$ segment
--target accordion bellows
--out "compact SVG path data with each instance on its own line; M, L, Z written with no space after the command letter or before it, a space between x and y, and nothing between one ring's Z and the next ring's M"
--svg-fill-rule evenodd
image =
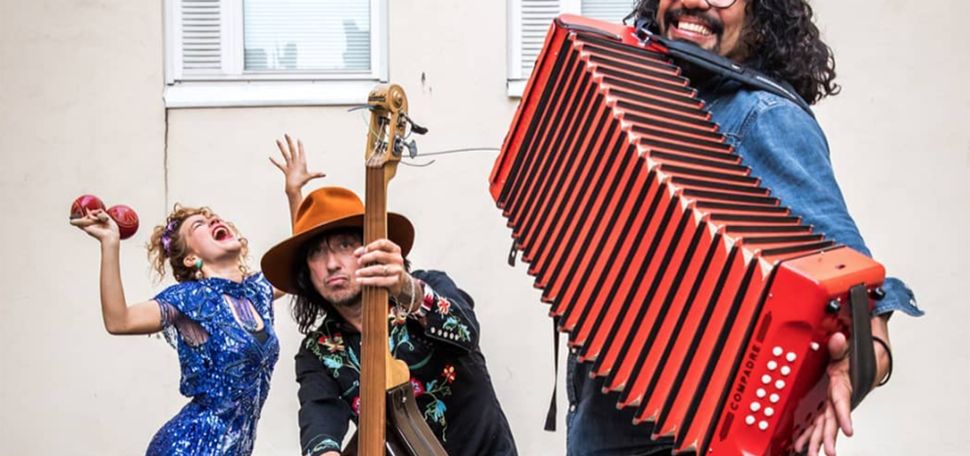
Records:
M630 28L565 14L554 21L490 177L490 191L512 230L515 244L562 331L595 375L603 378L604 394L615 394L618 407L636 407L636 422L653 422L653 437L673 437L676 451L700 454L751 455L783 454L790 446L793 438L821 410L826 390L827 338L835 331L848 331L847 313L826 305L847 300L849 288L862 284L871 289L883 283L882 265L815 232L764 188L725 139L679 69L659 47L641 44Z

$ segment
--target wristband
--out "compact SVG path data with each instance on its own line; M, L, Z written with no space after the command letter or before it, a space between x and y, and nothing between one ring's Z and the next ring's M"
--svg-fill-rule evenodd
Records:
M878 343L883 347L886 352L889 361L889 365L888 370L885 376L876 386L880 387L886 384L889 380L892 374L893 368L893 361L892 354L889 347L888 343L882 339L876 336L872 336L874 343Z

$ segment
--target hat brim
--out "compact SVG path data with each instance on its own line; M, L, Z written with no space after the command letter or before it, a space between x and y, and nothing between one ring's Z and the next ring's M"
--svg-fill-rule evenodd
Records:
M266 277L274 287L291 294L297 294L296 268L301 258L297 258L304 244L318 235L331 230L343 228L363 228L364 213L350 215L342 218L334 219L293 236L279 243L268 250L261 259L261 270ZM387 216L387 223L388 239L396 244L401 248L402 256L407 256L413 244L414 230L413 226L407 218L400 214L389 212Z

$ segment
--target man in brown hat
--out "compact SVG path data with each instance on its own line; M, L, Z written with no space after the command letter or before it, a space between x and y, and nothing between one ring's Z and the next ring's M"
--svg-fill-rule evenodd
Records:
M323 187L312 192L296 207L292 236L270 249L262 259L262 271L274 286L296 296L293 311L300 331L306 335L296 356L296 375L299 386L301 443L304 455L338 455L350 420L356 421L360 400L361 286L385 286L392 301L388 311L389 342L392 355L408 364L417 404L428 424L450 455L517 455L508 422L496 398L479 344L479 325L474 314L472 297L458 288L445 273L438 271L411 271L405 258L414 239L414 228L405 216L388 212L388 238L362 245L364 205L354 192L340 187ZM287 176L287 193L292 203L300 198L300 188L316 175L307 174L301 146L289 139L278 144L286 163L274 162Z

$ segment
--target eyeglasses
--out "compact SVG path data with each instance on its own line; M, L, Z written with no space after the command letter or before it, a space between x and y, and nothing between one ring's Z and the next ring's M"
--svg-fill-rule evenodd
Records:
M705 0L708 5L714 8L725 9L730 7L735 4L737 0Z

